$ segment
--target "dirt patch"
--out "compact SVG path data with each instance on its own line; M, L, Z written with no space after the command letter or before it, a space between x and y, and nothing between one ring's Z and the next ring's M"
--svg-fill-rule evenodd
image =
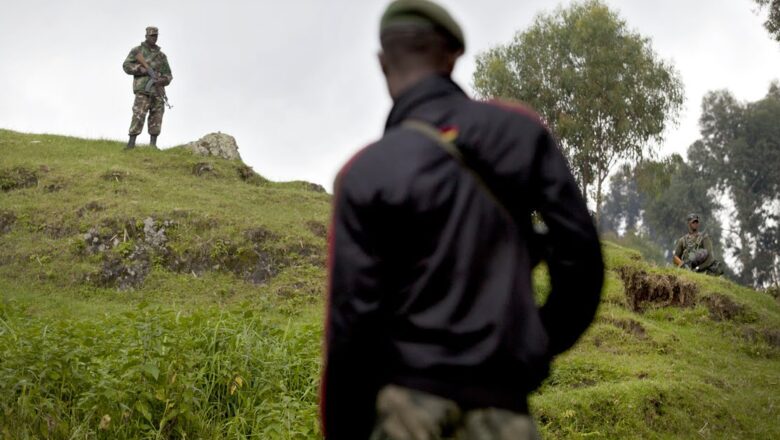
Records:
M235 168L238 175L241 180L247 183L259 186L268 183L269 181L258 174L249 166L242 164Z
M603 321L615 326L638 338L643 340L647 338L647 333L644 327L638 321L631 319L603 318Z
M671 274L650 274L643 270L628 266L618 268L618 273L624 283L625 293L629 301L629 305L634 312L641 312L649 306L670 306L689 307L695 305L698 287L692 282L683 279Z
M301 243L300 246L295 246L290 252L302 258L306 262L314 266L323 268L327 266L326 251L324 246L317 246L309 244L305 244Z
M716 321L732 320L743 314L744 310L744 306L736 303L726 296L718 294L711 294L701 299L703 304L709 309L710 318Z
M311 220L306 223L307 228L316 236L322 238L326 238L328 231L327 226L320 222L315 221Z
M101 175L104 180L120 182L129 179L130 173L126 171L120 170L110 170Z
M7 192L13 190L38 186L38 181L36 171L22 167L15 167L13 168L0 170L0 190Z
M257 227L245 231L244 234L248 241L252 242L253 244L258 245L264 243L268 241L273 241L279 238L277 235L271 231L262 227Z
M663 393L659 393L658 396L652 396L646 399L644 406L644 415L646 424L653 426L654 422L664 417L665 413L664 402L665 398Z
M106 207L100 203L96 201L91 201L77 210L75 214L79 217L83 217L87 212L96 212L101 211L106 209Z
M780 329L746 327L743 330L743 338L751 342L758 342L762 340L775 349L780 349Z
M214 168L212 164L208 162L199 162L192 166L192 174L198 176L203 176L209 174L215 174Z
M762 334L764 338L768 344L775 348L780 348L780 329L763 329Z
M44 186L44 190L45 192L50 193L57 192L63 189L64 189L65 185L61 182L54 182Z
M78 233L77 227L73 224L68 222L64 219L59 219L45 224L43 228L43 232L49 237L53 239L58 239L74 235Z
M289 259L284 252L273 245L278 235L262 227L256 227L244 232L245 239L237 242L221 238L215 239L196 247L168 253L163 256L163 264L167 269L175 272L199 275L207 271L217 271L231 273L253 284L263 284L276 275L285 267L289 266Z
M16 221L16 215L11 211L4 210L0 210L0 234L4 234L10 232L13 226Z

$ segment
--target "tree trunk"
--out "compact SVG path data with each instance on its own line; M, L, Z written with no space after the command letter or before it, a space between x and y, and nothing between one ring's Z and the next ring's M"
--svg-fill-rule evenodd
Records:
M581 189L583 198L587 205L588 197L587 191L588 183L588 178L585 171L580 174L581 182Z
M600 172L597 182L596 202L596 206L595 221L597 229L600 233L601 229L600 216L601 211L602 199L603 182L607 176L602 176Z

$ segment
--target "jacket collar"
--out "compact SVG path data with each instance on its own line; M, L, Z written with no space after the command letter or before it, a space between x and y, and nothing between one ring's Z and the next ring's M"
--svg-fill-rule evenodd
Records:
M405 90L395 101L386 123L385 131L399 124L409 117L414 110L428 101L450 95L459 95L466 96L462 89L448 76L440 75L432 75L422 80Z
M150 45L145 41L143 41L140 45L151 51L158 51L160 50L160 46L158 45L153 45L155 46Z

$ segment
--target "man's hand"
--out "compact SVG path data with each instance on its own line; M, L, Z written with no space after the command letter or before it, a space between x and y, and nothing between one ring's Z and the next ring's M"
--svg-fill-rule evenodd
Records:
M147 70L143 66L139 65L137 71L138 71L140 75L145 75L147 74Z

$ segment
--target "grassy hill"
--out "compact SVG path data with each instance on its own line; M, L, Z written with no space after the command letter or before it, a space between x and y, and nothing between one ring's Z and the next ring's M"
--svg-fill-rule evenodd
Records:
M0 438L318 438L317 400L322 332L325 244L331 197L306 182L274 183L264 179L239 162L195 156L180 147L160 152L146 147L123 153L121 143L0 131ZM604 243L609 271L599 318L576 348L556 360L551 376L532 398L533 411L545 438L780 438L780 305L775 298L716 278L653 267L632 250ZM546 293L547 277L543 266L534 273L540 302Z

